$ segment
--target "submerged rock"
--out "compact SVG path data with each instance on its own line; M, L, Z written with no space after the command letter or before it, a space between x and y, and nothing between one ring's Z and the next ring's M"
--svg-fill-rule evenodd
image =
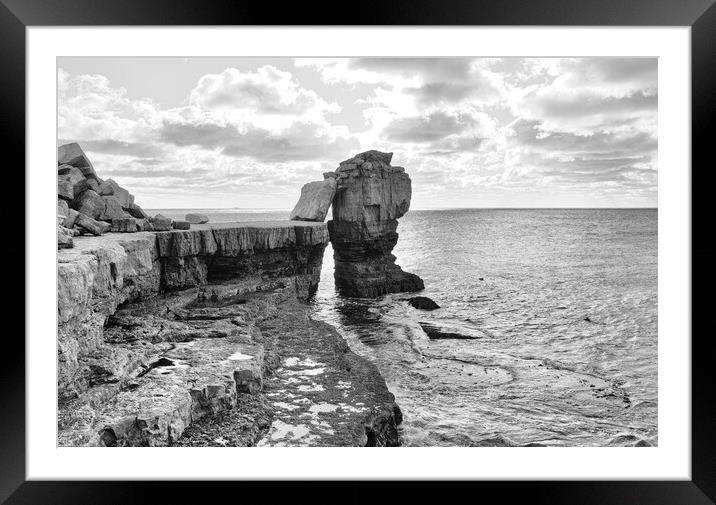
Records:
M419 322L419 324L428 337L433 340L444 339L475 339L479 337L453 331L452 329L439 327L431 323Z
M416 296L408 299L408 303L415 308L423 310L435 310L441 308L438 304L430 298L422 296Z
M423 281L416 275L405 272L395 263L395 257L391 253L398 240L397 220L409 210L411 195L411 180L402 167L391 167L392 153L382 153L378 151L367 151L341 163L337 171L337 190L332 204L333 220L328 222L331 242L334 250L336 288L345 296L364 297L375 297L394 292L417 291L424 288Z
M335 178L327 178L322 181L316 181L305 184L302 188L299 200L290 214L290 220L314 221L321 222L325 220L327 213L335 194L337 185Z

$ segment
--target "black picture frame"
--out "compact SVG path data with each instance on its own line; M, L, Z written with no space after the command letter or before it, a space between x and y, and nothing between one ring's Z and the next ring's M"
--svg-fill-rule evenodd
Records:
M626 503L631 504L704 504L716 502L716 404L713 400L711 368L711 333L706 323L713 296L709 296L716 279L716 248L709 239L713 213L708 202L714 184L716 167L713 145L716 111L716 0L512 0L370 1L340 4L333 2L290 3L280 7L269 3L240 0L0 0L0 99L2 103L2 151L6 176L18 178L10 187L19 201L5 208L17 216L24 210L24 184L25 148L25 112L26 28L31 26L134 25L402 25L691 26L692 115L692 273L692 332L691 340L692 352L692 481L477 482L467 491L464 484L450 484L450 494L427 489L424 483L412 483L400 493L414 493L425 498L435 491L440 499L456 499L461 493L490 500L489 496L499 496L501 501L560 504ZM208 500L213 494L265 492L266 486L244 483L120 482L42 482L25 480L25 350L18 331L5 330L5 358L0 369L0 397L4 406L0 418L0 501L8 504L41 503L124 503L161 496L163 502L189 498L197 492ZM33 268L26 261L24 241L18 237L19 222L14 216L12 237L0 249L3 265L13 265L4 307L6 323L19 320L24 307L24 273L17 265ZM320 494L311 490L311 501L373 501L383 494L382 488L367 490L364 485L355 482L322 484ZM305 483L289 483L281 490L296 496L305 493ZM690 167L662 167L666 170L686 170ZM206 485L216 486L210 492L199 488Z

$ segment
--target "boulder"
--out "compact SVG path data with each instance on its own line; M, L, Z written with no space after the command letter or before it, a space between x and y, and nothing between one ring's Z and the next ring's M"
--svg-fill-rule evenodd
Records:
M335 178L328 178L322 181L311 182L304 185L301 190L301 194L298 202L290 214L290 220L311 221L322 222L324 221L336 191L337 184Z
M62 216L63 218L67 216L69 211L69 207L67 202L65 200L59 199L58 198L57 205L57 216Z
M90 179L86 179L88 187L94 191L99 193L99 184L97 180L93 178L88 178Z
M430 298L422 296L408 298L408 302L412 307L423 310L433 310L438 309L441 307Z
M65 179L58 179L57 187L57 191L58 197L68 201L72 200L74 197L74 190L73 186L69 180Z
M92 234L98 236L103 234L107 232L111 229L111 225L108 223L96 220L83 213L78 213L75 225Z
M113 196L117 198L123 208L129 208L134 202L134 197L125 189L120 186L112 179L108 179L99 186L98 193L103 196Z
M188 223L193 224L204 224L209 222L209 217L203 214L193 213L189 213L185 215L185 219Z
M114 196L102 196L101 198L104 200L105 206L103 211L97 219L103 221L112 222L113 219L121 219L131 217L126 213L125 213L119 200Z
M104 213L106 206L104 198L97 194L95 191L89 189L85 191L71 202L70 207L91 218L97 220Z
M62 224L67 228L73 228L76 222L79 215L79 214L80 213L73 209L68 209L67 215L66 216Z
M86 178L98 178L91 163L81 148L78 143L69 143L58 147L58 165L70 165L79 169Z
M58 249L71 248L74 246L72 236L72 232L68 229L60 225L58 225L57 229L57 233Z
M124 209L130 216L139 219L145 219L150 216L138 205L133 203Z
M65 173L58 175L58 196L60 193L60 186L72 188L72 197L68 199L71 200L77 197L83 192L90 188L85 176L82 174L81 170L75 167L70 167ZM69 195L69 189L63 189L64 194Z
M58 166L58 175L64 175L70 172L72 168L75 168L71 165L66 164L62 164Z
M191 226L191 224L187 221L173 221L172 224L173 228L179 230L189 230Z
M158 214L150 219L151 223L153 227L154 231L170 231L172 228L172 220L160 214Z
M154 231L154 228L149 218L137 219L139 218L134 218L135 224L138 232L139 231Z
M118 218L112 219L111 224L111 231L114 232L129 233L133 233L137 231L137 226L134 218L128 217L126 218Z

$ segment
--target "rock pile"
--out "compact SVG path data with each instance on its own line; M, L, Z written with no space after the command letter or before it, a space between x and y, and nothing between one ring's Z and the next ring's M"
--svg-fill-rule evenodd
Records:
M174 228L184 230L189 229L190 223L183 221L175 222L159 214L152 218L138 205L134 202L134 196L112 179L103 180L98 177L91 162L77 143L70 143L58 147L58 204L57 208L58 226L58 249L73 247L72 237L85 234L98 236L108 232L167 231Z

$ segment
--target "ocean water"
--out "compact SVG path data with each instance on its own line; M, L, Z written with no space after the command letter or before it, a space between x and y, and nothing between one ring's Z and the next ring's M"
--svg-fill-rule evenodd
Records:
M355 352L375 362L404 413L402 435L405 446L476 446L608 446L657 445L657 209L468 209L410 212L399 221L399 242L394 251L399 265L423 278L426 289L419 294L433 298L442 308L431 312L414 309L406 301L412 294L391 294L377 300L343 298L335 293L333 278L333 260L330 245L326 250L320 286L312 305L314 317L335 325ZM284 219L289 212L204 211L214 221ZM420 323L464 338L430 339ZM184 210L164 214L182 218Z

